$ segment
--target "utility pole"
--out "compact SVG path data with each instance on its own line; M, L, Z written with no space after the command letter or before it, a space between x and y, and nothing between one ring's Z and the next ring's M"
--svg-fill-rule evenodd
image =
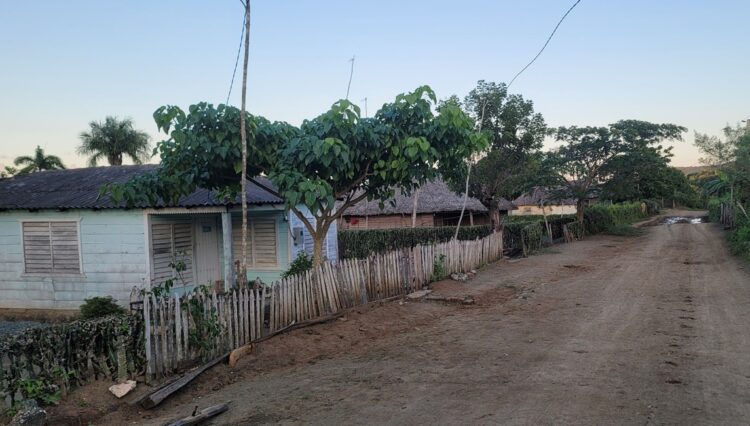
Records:
M349 99L349 95L351 83L352 82L353 72L354 68L355 56L351 56L353 57L348 61L351 62L350 74L348 83L347 87L346 98L347 101Z
M249 43L250 21L251 12L250 7L250 0L244 0L243 4L245 8L245 24L244 47L243 72L241 103L240 129L242 149L241 191L242 217L242 258L240 270L241 281L238 282L243 286L247 283L247 253L248 221L247 194L247 159L248 153L247 144L246 103L249 54Z

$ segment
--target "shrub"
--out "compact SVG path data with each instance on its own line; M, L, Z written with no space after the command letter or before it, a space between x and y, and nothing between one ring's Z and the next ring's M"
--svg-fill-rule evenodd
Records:
M289 269L282 273L281 277L284 278L304 273L312 269L313 265L313 258L304 251L299 254L297 258L292 261L289 267Z
M404 228L368 230L347 230L338 232L339 255L342 259L351 258L364 258L375 253L380 253L403 248L410 248L415 246L448 241L452 239L455 233L455 226L441 227ZM492 231L489 225L476 226L460 227L458 240L474 240L490 235Z
M709 215L709 221L714 222L719 222L721 213L721 200L717 198L712 198L708 200L707 207Z
M521 236L522 248L524 256L527 256L541 249L542 245L543 227L541 222L534 223L525 225L521 230Z
M745 223L740 225L732 231L729 237L729 243L731 252L736 255L740 255L745 257L750 258L750 223Z
M118 305L114 299L110 296L104 297L96 297L85 299L85 303L80 308L81 318L85 320L90 319L99 318L111 315L121 315L125 313L125 309Z
M635 203L612 204L595 204L586 208L584 216L584 225L586 233L593 234L604 232L618 225L629 224L641 219L647 217L647 206L645 210L641 203Z

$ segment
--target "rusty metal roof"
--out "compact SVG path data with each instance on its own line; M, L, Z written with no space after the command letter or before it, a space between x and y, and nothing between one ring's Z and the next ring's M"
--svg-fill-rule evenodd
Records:
M124 203L114 204L108 196L99 197L101 185L112 183L123 183L134 177L155 171L158 165L129 165L46 171L0 179L0 210L74 209L112 209L125 208ZM176 204L158 203L154 205L137 205L136 208L229 206L240 204L240 195L234 200L219 200L213 191L200 188L193 193L180 199ZM282 199L254 184L249 183L247 190L248 204L282 204ZM274 189L273 184L264 177L255 178L264 185Z

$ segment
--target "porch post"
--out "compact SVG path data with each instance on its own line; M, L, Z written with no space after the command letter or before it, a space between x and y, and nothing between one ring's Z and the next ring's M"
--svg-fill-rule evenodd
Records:
M222 223L223 251L224 285L224 289L227 290L232 287L234 280L233 254L232 249L232 220L230 212L226 211L221 213Z

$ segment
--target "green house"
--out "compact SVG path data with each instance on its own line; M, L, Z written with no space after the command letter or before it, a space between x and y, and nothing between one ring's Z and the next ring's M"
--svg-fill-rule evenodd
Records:
M188 290L197 285L207 285L218 289L227 288L234 280L241 254L241 218L239 200L219 200L210 190L200 189L173 204L141 205L131 209L114 203L106 196L99 196L102 184L124 182L135 176L151 172L156 165L87 168L39 172L0 180L0 312L18 313L36 310L76 310L87 297L112 296L125 306L136 290L159 284L171 278L177 282L176 292ZM297 217L285 211L283 201L271 192L251 183L247 191L249 222L247 243L248 279L258 279L267 283L277 280L299 253L312 250L311 239ZM336 230L333 226L326 241L326 256L334 261L337 257ZM258 177L262 185L273 189L271 182Z

